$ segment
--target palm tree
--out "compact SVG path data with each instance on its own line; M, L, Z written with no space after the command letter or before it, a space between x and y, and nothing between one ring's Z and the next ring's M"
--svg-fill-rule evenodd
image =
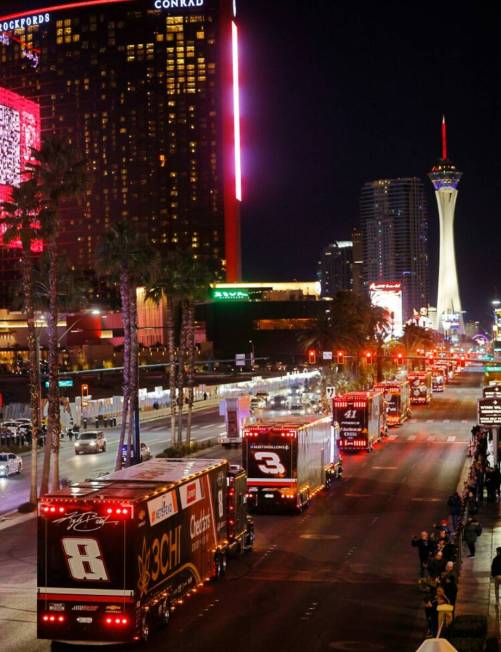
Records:
M52 489L59 490L60 413L58 383L58 340L57 333L58 311L58 238L60 231L61 209L65 203L80 199L87 185L87 179L84 162L76 157L75 150L69 142L58 136L52 136L45 141L39 151L33 150L33 164L29 167L41 196L42 207L39 214L49 265L48 285L49 291L49 307L47 320L48 332L48 355L49 377L48 406L48 428L41 486L41 492L46 493L48 489L51 461L51 457L53 462L52 475Z
M185 327L186 331L186 339L185 343L186 351L186 382L188 390L188 411L187 418L186 443L189 447L191 440L192 411L194 399L194 372L195 350L195 305L207 299L209 287L215 276L214 272L206 262L198 258L193 258L186 256L184 267L184 275L185 281L184 290L183 315L186 311Z
M166 328L169 380L171 435L173 445L180 443L176 434L177 411L176 396L178 359L177 355L178 349L176 345L176 317L180 309L181 297L181 290L184 285L183 280L183 258L179 251L169 251L159 262L151 281L145 292L145 298L159 304L161 300L165 298L167 311Z
M119 285L122 317L124 328L123 395L122 418L118 449L114 469L119 470L122 464L122 450L124 445L128 419L130 419L128 434L127 463L129 465L132 445L133 411L138 409L138 353L137 330L137 304L136 295L137 287L142 283L147 284L151 270L155 268L155 253L146 237L138 233L136 227L126 222L119 222L111 227L105 234L98 251L98 267L101 272Z
M418 353L419 349L426 350L432 349L435 345L434 338L432 332L414 324L407 324L404 329L404 333L400 339L400 343L404 346L407 359Z
M4 229L3 240L6 244L20 239L21 247L21 255L20 262L21 266L24 306L27 324L30 373L29 372L32 432L30 495L29 502L34 506L37 501L38 484L37 475L37 462L38 440L41 423L41 417L40 366L38 352L38 338L35 326L35 309L33 291L33 247L36 241L40 239L39 227L37 217L40 210L40 199L36 181L32 179L28 179L12 190L11 201L3 202L0 210L2 214L2 224Z

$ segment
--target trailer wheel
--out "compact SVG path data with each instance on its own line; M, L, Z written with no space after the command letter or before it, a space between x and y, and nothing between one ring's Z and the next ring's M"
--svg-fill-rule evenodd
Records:
M143 613L141 623L141 640L146 643L149 639L150 633L150 625L148 613Z
M169 599L165 599L159 606L159 615L161 622L163 626L167 626L169 623L171 618L170 603Z

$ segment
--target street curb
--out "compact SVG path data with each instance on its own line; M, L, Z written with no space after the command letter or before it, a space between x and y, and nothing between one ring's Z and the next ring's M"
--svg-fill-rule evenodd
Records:
M24 522L28 521L37 516L37 512L36 510L32 512L25 514L20 513L16 510L5 513L0 516L0 531L2 531L20 524Z
M460 474L458 484L456 489L460 496L464 495L463 494L464 488L464 484L468 477L472 461L472 458L467 455Z

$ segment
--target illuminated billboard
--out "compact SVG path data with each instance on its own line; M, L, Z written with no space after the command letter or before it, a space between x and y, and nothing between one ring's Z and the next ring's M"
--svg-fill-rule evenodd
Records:
M388 322L388 332L386 340L403 336L402 317L402 290L400 282L373 282L369 284L370 297L372 305L382 308L386 314Z
M40 114L39 105L23 97L4 88L0 88L0 202L10 200L12 186L18 186L23 179L28 164L33 161L32 150L40 148ZM17 248L21 246L19 242L12 242L9 247ZM40 242L33 250L40 250ZM3 232L2 226L0 223L0 238Z
M38 104L6 89L0 87L0 201L9 199L12 186L17 186L21 181L27 165L32 159L32 148L38 149L40 145L40 112Z

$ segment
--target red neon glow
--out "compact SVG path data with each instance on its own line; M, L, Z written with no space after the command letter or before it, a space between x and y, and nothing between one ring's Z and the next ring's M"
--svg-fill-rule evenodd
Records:
M443 115L442 120L442 160L446 160L447 158L447 143L446 130L446 126L445 115Z
M233 75L233 103L234 125L234 143L235 165L235 196L238 201L242 201L241 159L241 145L240 122L240 109L239 86L239 68L238 45L238 31L236 23L232 20L232 53Z
M70 3L54 5L41 8L22 11L0 17L0 22L32 15L38 13L47 12L47 13L70 9L97 5L112 4L127 2L131 2L133 0L83 0Z

